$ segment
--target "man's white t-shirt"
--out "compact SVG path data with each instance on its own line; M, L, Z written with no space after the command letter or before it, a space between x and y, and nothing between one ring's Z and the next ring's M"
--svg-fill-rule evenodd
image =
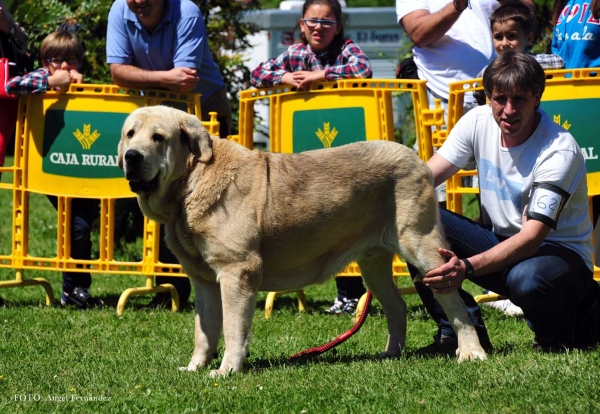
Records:
M588 208L587 172L583 155L573 136L551 120L543 110L537 109L541 116L540 123L529 139L518 147L508 148L501 147L501 131L493 117L490 105L475 107L460 119L450 133L448 138L437 153L459 168L470 169L477 167L478 171L483 220L485 224L491 224L495 233L507 237L517 234L521 229L523 210L530 201L530 191L534 182L555 185L570 195L557 220L556 230L551 230L545 241L562 245L575 251L584 259L589 268L593 270L592 261L593 248L591 240L592 228Z
M478 74L496 55L492 40L489 18L492 13L499 5L498 0L470 0L471 7L463 11L458 19L445 35L433 43L425 47L413 47L414 59L418 69L419 78L427 80L427 87L436 94L446 99L449 97L449 82L476 78ZM447 0L396 0L397 19L400 24L403 17L416 10L427 10L431 13L437 12L453 1ZM473 99L470 94L465 96L465 100Z

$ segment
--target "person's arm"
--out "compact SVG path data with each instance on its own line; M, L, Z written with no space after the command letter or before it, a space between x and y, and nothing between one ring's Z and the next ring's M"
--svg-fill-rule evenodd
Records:
M422 9L413 11L402 18L400 22L415 45L419 47L425 47L438 40L451 28L461 15L469 6L469 0L454 0L435 13L431 13L427 10ZM522 0L523 3L533 8L535 7L533 0ZM499 0L498 2L500 6L515 0Z
M44 70L37 70L21 76L17 76L10 79L9 80L6 85L6 92L10 94L20 95L33 94L40 94L46 92L50 86L48 82L49 76L48 72Z
M443 157L436 153L426 162L428 166L431 170L433 175L434 181L434 186L436 187L442 183L447 180L460 170L460 168L450 162Z
M534 255L550 232L550 227L538 220L528 220L523 214L523 225L520 232L498 244L492 248L480 254L467 258L473 267L475 277L505 269L511 265L522 261ZM465 279L466 266L463 260L458 259L452 251L445 249L439 249L440 254L448 260L444 265L432 270L425 275L423 282L437 293L448 293L459 287Z
M140 89L147 88L164 88L178 92L186 93L192 91L199 79L197 78L195 69L179 67L166 71L154 71L142 69L132 65L112 63L110 66L111 77L116 84L120 86Z
M276 86L285 83L283 78L286 74L290 74L294 71L290 64L290 51L293 46L274 59L270 59L258 65L253 71L251 75L251 85L257 88Z
M468 6L468 0L456 0L451 2L435 13L431 13L427 10L422 9L413 11L402 18L401 23L410 38L417 47L425 47L438 40L451 28Z

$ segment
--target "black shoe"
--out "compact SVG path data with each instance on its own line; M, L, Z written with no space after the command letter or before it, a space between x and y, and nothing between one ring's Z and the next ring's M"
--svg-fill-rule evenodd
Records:
M438 332L434 337L434 342L427 346L421 348L417 350L417 355L436 355L455 356L458 348L458 341L456 336L442 335Z
M71 292L63 292L61 298L61 305L66 306L72 305L77 307L80 309L101 308L105 305L100 299L90 296L88 289L84 288L77 287Z
M581 349L591 349L596 347L600 341L600 288L592 290L586 299L578 310L576 318L574 339L575 347Z
M148 306L152 308L161 309L166 309L171 307L171 297L170 293L166 292L163 292L156 294Z
M574 348L571 341L564 341L552 339L543 338L536 336L532 342L532 348L537 351L544 353L563 353L571 350Z

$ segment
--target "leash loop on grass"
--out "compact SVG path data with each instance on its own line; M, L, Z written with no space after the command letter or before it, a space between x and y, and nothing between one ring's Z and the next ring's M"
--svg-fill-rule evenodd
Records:
M330 342L329 343L302 351L290 356L289 360L294 360L303 357L313 357L321 354L335 347L345 341L356 333L362 326L370 308L372 298L372 294L370 290L368 290L363 310L358 320L351 329L340 335Z

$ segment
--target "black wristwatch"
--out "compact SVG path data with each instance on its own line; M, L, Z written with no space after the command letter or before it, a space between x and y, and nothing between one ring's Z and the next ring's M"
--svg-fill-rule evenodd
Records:
M466 259L461 259L465 265L466 269L465 270L465 275L466 279L470 279L473 277L474 277L475 272L474 268L468 259L464 258Z

